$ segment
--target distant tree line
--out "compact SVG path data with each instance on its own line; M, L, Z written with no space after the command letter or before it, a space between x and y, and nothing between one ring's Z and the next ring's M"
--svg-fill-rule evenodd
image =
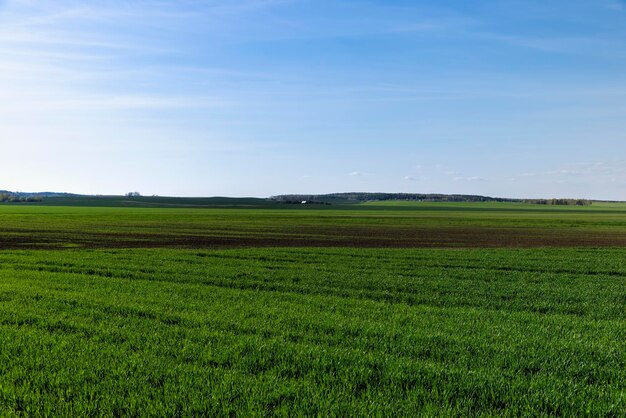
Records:
M284 200L280 200L280 203L289 204L297 204L316 205L330 205L331 203L323 201L308 199L296 200L290 199L286 199Z
M393 193L379 193L350 192L346 193L336 193L316 195L306 194L299 194L279 195L270 197L270 199L281 203L295 204L305 202L308 204L321 203L330 204L334 203L339 204L343 203L375 201L398 200L428 202L510 202L525 203L545 205L564 205L587 206L592 204L592 200L580 199L518 199L491 197L478 195L444 194Z
M318 195L302 195L298 194L273 196L269 199L284 203L298 203L305 201L313 203L318 202L340 203L347 201L356 201L360 202L373 201L398 200L434 202L509 202L520 201L515 199L497 198L475 195L461 195L431 194L399 193L371 193L352 192L348 193L337 193Z
M560 205L581 206L588 206L592 205L592 201L584 199L527 199L522 202L526 203L544 205Z
M14 194L4 193L0 193L0 202L6 203L23 202L40 202L44 199L40 196L19 196Z

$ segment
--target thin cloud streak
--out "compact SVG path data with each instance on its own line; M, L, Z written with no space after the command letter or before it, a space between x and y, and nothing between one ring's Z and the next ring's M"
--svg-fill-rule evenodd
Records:
M44 98L39 97L22 99L14 96L10 102L3 100L4 104L0 104L0 112L9 114L28 111L33 112L63 112L71 110L79 110L84 111L99 110L162 109L211 108L227 106L228 102L209 97L190 97L135 95L104 95L100 96L83 97L79 96L68 98L57 99L48 97Z

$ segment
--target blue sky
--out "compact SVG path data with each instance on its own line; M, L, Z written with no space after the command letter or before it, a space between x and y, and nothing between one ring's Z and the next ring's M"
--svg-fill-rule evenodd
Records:
M513 197L582 197L626 200L626 3L618 0L484 1L200 0L138 1L0 0L0 185L0 189L27 191L53 190L84 193L119 194L138 189L143 194L206 196L267 196L275 194L362 191L466 193Z

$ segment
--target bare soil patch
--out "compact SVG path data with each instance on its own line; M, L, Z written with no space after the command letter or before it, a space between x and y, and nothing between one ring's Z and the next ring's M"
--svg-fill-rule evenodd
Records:
M18 234L0 235L0 249L49 249L80 248L234 248L257 247L300 247L305 246L322 247L405 248L467 247L484 248L515 247L525 248L542 247L626 247L626 233L616 232L570 230L562 229L518 228L453 227L437 228L406 228L337 226L320 228L305 228L278 233L274 232L266 236L257 234L247 236L243 234L218 236L199 234L195 235L171 233L162 234L130 233L50 233L50 231L24 231Z

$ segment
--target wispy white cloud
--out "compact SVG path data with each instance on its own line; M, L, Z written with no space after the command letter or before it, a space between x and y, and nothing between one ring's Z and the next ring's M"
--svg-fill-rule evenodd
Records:
M455 177L454 176L453 181L460 182L478 182L487 181L483 178L478 176L469 176L467 177Z
M103 111L148 110L223 107L227 102L207 89L200 90L189 88L179 91L184 85L179 84L178 89L169 88L169 80L184 74L182 68L173 68L164 57L178 54L177 47L172 48L159 37L147 37L134 29L145 21L158 22L166 26L178 19L196 18L196 12L177 9L163 2L147 2L135 3L117 2L39 1L9 0L0 6L0 112L4 114L20 114L24 116L44 112L72 114L76 116L85 111ZM224 76L224 71L215 76Z
M394 33L439 32L445 31L447 33L457 33L468 30L471 28L480 26L481 22L474 18L467 16L443 16L441 17L428 17L419 21L396 23L392 25L388 31Z
M609 51L624 50L624 43L612 38L608 38L600 36L574 37L543 37L515 35L510 35L498 33L481 33L474 36L487 40L501 42L513 46L553 53L582 54L599 54L612 53Z
M607 8L613 10L617 11L622 12L626 11L626 4L619 0L607 0L605 4Z
M626 180L626 161L616 160L605 160L601 161L592 161L571 163L554 169L522 173L515 179L522 178L537 178L541 180L552 181L567 181L568 178L574 178L592 180L597 180L600 178L609 178L615 181L619 178Z
M205 97L138 95L119 94L119 95L80 96L57 98L52 97L14 98L9 102L3 100L0 104L0 113L38 112L42 111L51 112L64 112L69 110L80 111L105 110L147 110L170 109L199 108L211 108L224 106L228 103L215 98ZM0 98L4 95L0 94Z

